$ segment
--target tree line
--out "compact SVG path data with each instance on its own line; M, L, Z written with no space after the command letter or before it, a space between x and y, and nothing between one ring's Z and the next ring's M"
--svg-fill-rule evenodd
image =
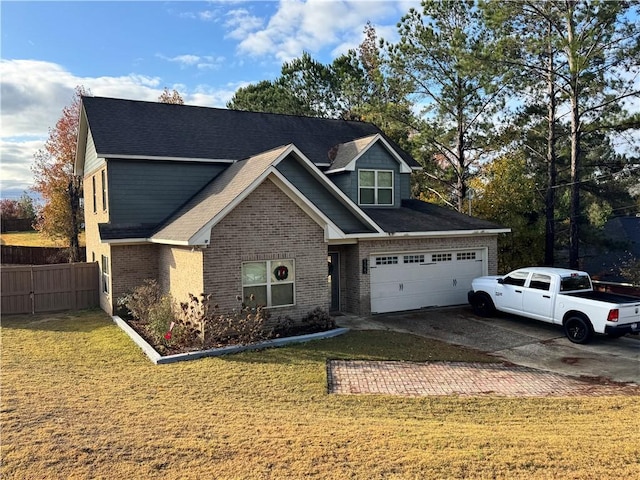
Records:
M610 216L638 213L640 205L637 129L640 125L638 78L640 71L640 32L637 1L564 0L560 1L423 0L421 9L411 9L397 25L399 39L395 44L378 38L374 26L366 24L362 45L324 65L307 53L282 65L280 76L238 89L227 108L368 121L377 124L387 135L413 155L423 165L423 172L413 175L413 195L489 219L513 228L513 234L500 242L503 268L534 264L554 265L560 261L578 269L581 245L596 243L599 229ZM569 252L566 259L555 258L563 250Z
M639 1L561 0L512 2L501 0L425 0L419 9L410 9L397 24L398 39L395 43L380 38L370 22L364 28L364 39L360 45L325 65L306 52L281 66L280 76L238 89L226 107L234 109L372 122L416 159L424 169L412 175L412 196L437 203L510 227L513 233L500 239L501 270L532 264L579 266L581 247L602 242L602 226L612 217L640 212L640 160L638 154L640 46ZM36 180L35 189L46 201L39 229L74 243L82 217L77 201L81 185L72 175L80 96L88 93L79 86L73 103L64 110L44 149L37 153L33 170ZM185 103L178 92L165 89L158 100L168 103Z

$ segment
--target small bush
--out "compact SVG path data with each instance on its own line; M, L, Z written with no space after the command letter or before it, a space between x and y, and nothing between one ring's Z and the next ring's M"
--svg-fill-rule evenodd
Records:
M314 329L323 330L329 330L335 328L336 326L334 318L325 310L317 306L315 309L309 312L306 316L302 318L302 324Z
M164 295L158 303L151 307L148 313L148 330L155 342L160 343L173 344L181 342L183 335L182 329L178 326L173 329L169 338L164 338L169 330L172 322L174 322L176 318L173 300L170 295Z
M269 317L268 313L262 306L250 307L243 303L237 308L229 312L221 312L219 306L211 301L211 294L202 294L198 297L189 293L189 301L180 303L180 312L178 318L178 323L185 333L185 337L196 339L201 346L253 343L270 337L272 332L265 325Z
M149 314L153 307L157 305L162 300L162 294L159 286L156 280L152 279L147 279L130 294L124 296L118 300L128 311L133 318L146 323L149 321Z

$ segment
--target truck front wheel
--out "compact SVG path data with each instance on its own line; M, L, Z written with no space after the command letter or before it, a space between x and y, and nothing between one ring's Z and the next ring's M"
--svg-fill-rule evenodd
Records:
M473 297L471 304L474 312L476 315L484 317L489 317L495 313L495 308L490 296L485 293L476 293Z
M593 335L593 329L588 319L583 316L578 314L575 314L570 316L565 320L564 325L565 334L571 342L579 344L585 344L589 342Z

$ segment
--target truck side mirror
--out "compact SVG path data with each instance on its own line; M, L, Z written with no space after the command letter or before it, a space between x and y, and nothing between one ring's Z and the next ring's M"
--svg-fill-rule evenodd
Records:
M503 284L504 283L504 279L503 278L499 278L498 280L497 278L497 281L499 284Z

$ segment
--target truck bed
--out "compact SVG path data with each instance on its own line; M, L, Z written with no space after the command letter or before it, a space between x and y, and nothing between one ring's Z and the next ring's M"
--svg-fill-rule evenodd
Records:
M623 304L640 302L640 298L631 296L607 292L595 291L588 291L586 292L560 293L561 295L565 295L600 301L608 303L619 304Z

